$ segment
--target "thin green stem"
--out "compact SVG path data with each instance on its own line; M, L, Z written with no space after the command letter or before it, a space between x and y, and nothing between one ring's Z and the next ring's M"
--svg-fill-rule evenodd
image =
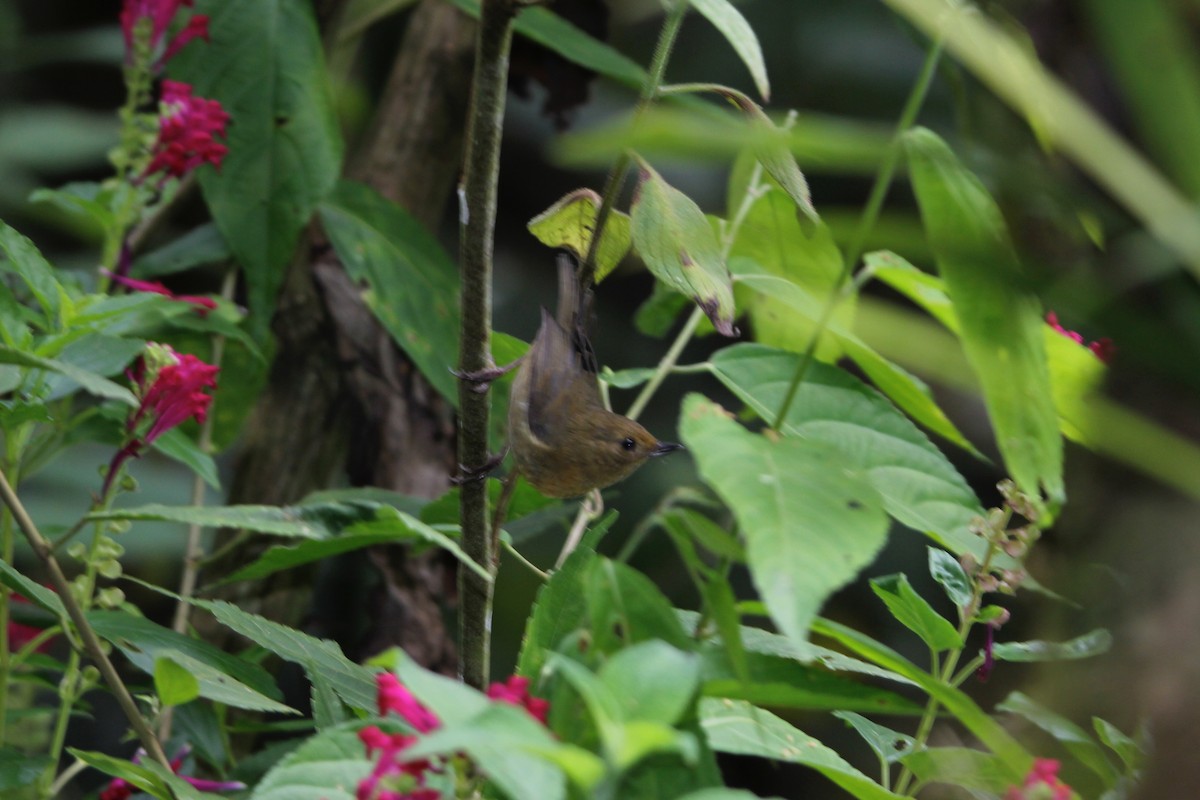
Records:
M466 140L465 169L461 188L462 220L460 247L461 293L460 371L477 372L491 365L492 284L493 252L501 137L505 108L506 85L515 6L511 0L482 0ZM482 690L488 683L493 581L485 579L472 570L460 569L460 671L466 684ZM485 481L466 481L461 490L460 515L463 548L470 558L494 573L495 564ZM490 392L476 393L473 386L463 381L459 395L459 462L469 468L488 462L488 425Z
M632 124L635 128L657 96L680 28L690 3L686 0L676 0L669 11L662 28L648 70L648 76L634 111ZM580 267L580 284L585 286L594 282L595 262L603 232L623 186L632 157L629 151L622 151L607 176L591 240L585 257Z
M629 419L636 420L640 415L663 382L667 374L672 371L680 355L693 336L696 329L705 316L701 307L695 306L673 343L658 364L653 374L626 413Z
M47 753L51 760L41 777L40 783L42 796L46 798L53 797L52 787L55 782L55 773L64 744L68 725L74 704L78 697L81 658L77 650L71 648L66 666L59 684L59 703Z
M847 249L839 276L827 300L774 419L772 429L780 429L815 356L819 342L836 309L847 296L847 284L862 253L867 237L876 224L899 162L903 134L914 124L930 88L943 48L943 41L938 38L928 52L921 71L900 115L894 134L874 182L854 237Z

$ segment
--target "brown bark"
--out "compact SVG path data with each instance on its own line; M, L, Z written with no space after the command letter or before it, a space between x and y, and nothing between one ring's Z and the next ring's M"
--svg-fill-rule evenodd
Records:
M373 316L319 231L315 231L289 272L272 327L279 343L266 390L246 427L246 438L231 486L230 503L288 504L315 490L337 485L343 472L352 485L371 485L425 498L444 493L455 462L453 409L426 381ZM441 0L424 0L412 13L374 121L348 172L400 204L432 230L436 228L458 175L475 24ZM415 557L395 546L370 553L385 582L372 604L374 618L362 656L397 644L426 666L451 674L457 667L453 637L444 624L443 602L453 598L454 564L436 552ZM330 634L321 614L306 619L314 572L302 568L281 572L263 581L236 585L226 596L250 611L323 635ZM240 566L264 547L253 538L221 563ZM223 568L218 565L205 576L212 581Z

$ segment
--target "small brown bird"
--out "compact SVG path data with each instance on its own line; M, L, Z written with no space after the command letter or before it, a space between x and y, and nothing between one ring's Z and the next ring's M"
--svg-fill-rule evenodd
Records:
M582 495L594 489L607 487L630 475L649 458L660 456L682 448L680 444L659 441L640 424L604 408L597 382L594 355L584 329L585 309L571 259L564 255L558 259L559 289L557 320L543 308L539 330L512 383L508 416L509 440L518 470L534 487L547 496L563 498Z

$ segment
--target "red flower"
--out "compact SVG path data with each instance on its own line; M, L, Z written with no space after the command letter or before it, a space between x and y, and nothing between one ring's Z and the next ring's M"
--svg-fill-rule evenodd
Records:
M531 696L528 691L529 679L513 675L503 683L497 682L490 685L486 693L489 698L523 708L540 723L546 724L549 702L541 698Z
M1073 790L1056 776L1061 763L1055 759L1036 759L1021 788L1009 787L1004 800L1070 800Z
M1115 344L1108 338L1103 338L1086 344L1087 348L1100 360L1105 363L1110 363L1116 352ZM1051 311L1046 314L1046 321L1054 330L1081 345L1085 344L1083 336L1077 332L1068 330L1061 325L1055 312Z
M417 700L393 673L380 673L377 678L378 695L377 699L380 716L386 716L388 712L394 712L407 722L420 733L427 733L439 727L440 721L436 715Z
M366 747L368 758L378 753L378 759L370 775L359 783L356 792L356 800L440 800L441 792L426 787L426 773L440 771L427 759L405 760L402 752L417 741L417 737L403 733L387 734L374 725L359 730L359 737ZM392 673L382 673L377 676L377 701L380 717L394 712L420 733L427 733L439 727L441 723L437 716L420 702Z
M170 290L160 282L146 281L127 277L101 268L102 273L118 284L134 291L147 292L163 295L170 299L195 305L199 313L203 316L217 307L216 302L210 298L190 295L177 295Z
M141 403L126 422L127 443L117 453L110 464L102 494L106 493L119 468L128 458L141 456L143 449L164 433L192 417L203 423L213 398L204 390L216 387L216 374L220 369L189 354L179 354L167 345L149 343L145 354L136 361L127 374L134 384L134 393Z
M150 35L149 48L151 55L158 50L166 31L181 6L191 7L194 0L125 0L119 17L125 44L127 61L132 61L136 50L135 31L141 19L149 19ZM183 28L171 39L156 66L162 65L190 41L198 37L208 40L207 22L209 18L205 15L195 15L190 18Z
M153 155L143 174L143 178L158 172L163 173L162 181L169 177L181 177L207 162L218 169L229 149L215 140L214 136L226 137L225 127L230 118L218 101L193 97L191 85L165 79L163 83L162 112L158 137L153 147Z

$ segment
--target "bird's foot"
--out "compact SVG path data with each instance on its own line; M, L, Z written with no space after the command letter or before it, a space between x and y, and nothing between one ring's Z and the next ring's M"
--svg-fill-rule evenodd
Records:
M451 373L458 379L472 385L471 390L477 393L482 393L486 392L490 383L498 379L512 370L520 364L521 359L517 359L507 365L499 366L493 365L477 370L464 370L450 369Z

